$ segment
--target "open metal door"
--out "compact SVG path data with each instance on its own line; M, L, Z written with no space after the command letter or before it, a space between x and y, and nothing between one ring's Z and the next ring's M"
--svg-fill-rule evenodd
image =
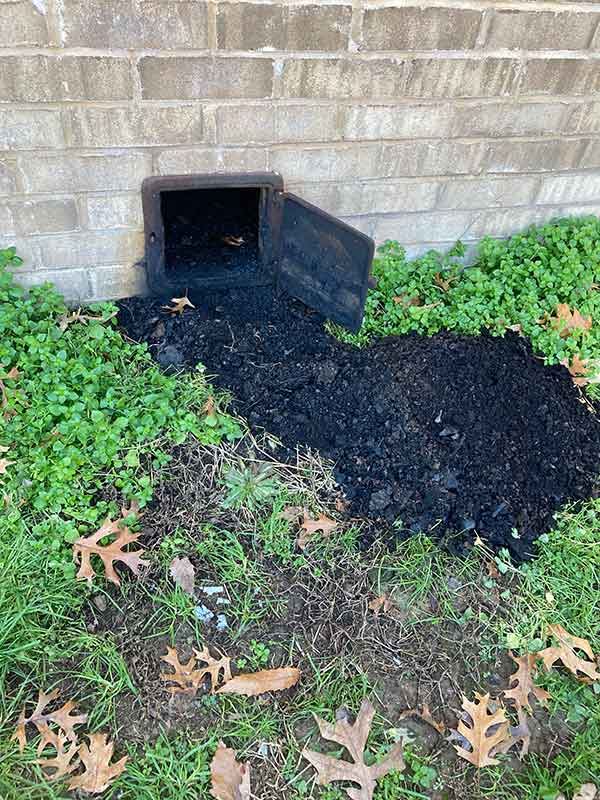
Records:
M362 322L372 260L374 252L374 243L371 238L298 197L288 193L283 193L283 203L280 261L278 272L280 286L292 296L302 301L331 320L355 332L359 329Z

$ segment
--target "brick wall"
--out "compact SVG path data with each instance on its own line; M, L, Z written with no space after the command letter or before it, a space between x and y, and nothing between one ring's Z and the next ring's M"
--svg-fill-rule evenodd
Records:
M229 2L221 0L0 0L0 243L15 243L26 260L25 284L51 279L73 300L122 296L143 289L143 272L132 265L144 254L139 184L147 175L212 171L279 170L289 188L381 240L397 237L412 253L456 240L474 241L487 232L501 237L530 223L565 213L600 213L600 2L547 0L439 0L427 3L322 0L310 2Z

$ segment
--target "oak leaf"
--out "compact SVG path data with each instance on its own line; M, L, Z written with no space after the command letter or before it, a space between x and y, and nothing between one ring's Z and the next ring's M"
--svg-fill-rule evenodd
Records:
M463 718L459 720L454 737L460 740L459 744L453 745L458 754L477 768L496 765L500 763L493 756L500 746L510 737L509 728L509 722L503 708L497 708L494 712L490 708L490 694L482 695L476 692L474 703L463 696L462 707L464 711Z
M172 305L162 306L162 309L165 310L171 314L183 314L186 308L196 309L187 296L182 297L175 297L170 300Z
M394 296L392 299L396 305L401 305L406 308L412 307L413 306L418 307L423 305L423 302L421 298L417 296L409 296L404 294L402 295Z
M222 242L230 246L237 247L241 247L245 242L244 238L240 236L227 235L222 238Z
M559 644L547 648L534 654L543 661L545 669L549 671L557 661L561 661L566 668L581 681L589 683L600 679L600 673L596 667L595 657L589 642L585 639L571 635L566 629L559 624L550 624L547 632L556 639ZM583 658L576 654L575 650L580 650L587 656L589 660Z
M80 760L78 756L79 744L74 740L68 749L65 746L68 740L64 735L58 735L56 743L56 756L38 759L36 763L40 765L47 779L54 780L61 778L75 771L80 766Z
M77 741L77 735L74 729L76 725L84 724L87 720L87 715L72 714L76 706L75 701L68 701L58 709L53 711L46 711L47 707L61 694L58 688L47 694L40 690L37 703L31 715L27 717L24 707L17 722L17 727L11 739L18 741L20 752L24 751L26 744L26 724L33 723L42 737L38 746L39 755L49 743L57 749L61 737L50 728L50 724L57 725L61 730L66 740L73 742Z
M527 721L527 715L524 709L520 707L517 709L518 723L515 727L509 724L508 738L495 749L493 755L507 752L516 745L520 743L521 747L518 757L521 760L528 754L531 737L531 733Z
M250 800L251 795L250 778L250 765L238 762L235 757L235 752L220 741L217 748L211 764L211 795L218 800Z
M365 765L364 752L375 712L371 703L366 698L362 703L359 713L353 726L345 719L339 720L333 725L315 716L321 736L344 747L352 759L352 763L304 748L302 755L317 771L316 784L324 786L337 781L351 782L358 785L360 789L349 788L345 790L350 800L372 800L377 780L393 770L401 772L405 767L402 751L402 742L395 744L383 760L370 766Z
M190 596L194 596L195 592L195 569L188 557L175 557L170 565L169 571L174 583Z
M16 462L4 458L0 458L0 475L6 474L8 467L14 464ZM0 445L0 454L9 452L9 447Z
M231 658L224 656L215 660L211 655L207 646L199 650L194 649L194 654L184 665L180 662L178 654L175 648L167 647L167 655L161 656L161 660L173 667L174 673L161 673L161 679L178 685L168 687L169 691L175 695L181 693L195 695L198 690L204 683L207 675L210 679L211 691L215 691L222 677L223 683L231 680ZM199 667L197 662L203 662L207 666Z
M144 550L127 551L123 548L138 540L140 534L133 534L129 528L123 524L123 519L112 521L108 516L102 526L90 536L77 539L73 544L73 558L76 563L80 563L80 567L76 577L80 580L87 580L90 587L96 574L91 562L91 554L96 554L103 561L106 579L119 586L120 580L114 568L114 561L124 563L135 575L139 574L140 568L149 564L140 557ZM133 502L131 508L122 508L122 518L138 513L138 506ZM114 540L108 544L103 545L99 542L106 536L115 536Z
M509 655L517 666L517 671L510 676L509 683L510 688L503 691L505 698L514 702L517 709L524 708L532 712L529 696L533 695L540 703L545 704L551 696L548 692L534 683L533 674L535 670L536 656L530 653L516 658L511 651Z
M393 602L387 593L384 593L375 598L368 603L368 607L377 617L382 610L385 615L394 607Z
M581 359L578 355L574 355L570 363L568 358L563 359L560 363L567 368L572 378L574 384L578 386L583 386L600 382L600 375L589 371L597 368L597 364L590 365L589 359Z
M432 727L441 735L445 732L446 726L444 722L438 722L433 716L428 704L423 704L420 708L408 709L404 711L399 715L399 719L404 719L411 716L415 716Z
M434 282L443 292L447 292L450 290L452 283L458 280L458 276L449 276L445 279L439 272L434 275Z
M108 741L107 734L102 733L88 734L89 746L83 743L79 749L79 754L86 771L70 780L68 789L73 790L77 789L92 794L100 794L110 786L118 776L123 773L128 756L122 758L114 764L110 764L114 750L114 743Z
M575 306L572 311L567 303L559 303L556 308L556 316L548 318L554 328L559 331L562 338L566 338L576 330L589 331L592 326L592 318L583 316Z
M116 311L112 313L107 317L86 315L81 313L81 308L80 308L70 314L64 315L58 318L58 326L61 332L63 332L72 324L79 322L86 325L88 321L96 321L105 322L116 316L118 312Z
M572 800L596 800L598 790L595 784L591 783L586 783L581 786L577 792L573 795ZM562 793L556 796L555 800L566 800L565 795Z
M229 679L217 692L247 696L255 696L274 691L281 691L292 687L299 681L301 674L300 669L293 667L277 668L253 673L245 673Z
M309 513L305 508L300 528L300 532L298 536L297 543L300 549L305 549L316 532L321 532L326 539L338 526L338 522L321 513L316 519L311 519Z

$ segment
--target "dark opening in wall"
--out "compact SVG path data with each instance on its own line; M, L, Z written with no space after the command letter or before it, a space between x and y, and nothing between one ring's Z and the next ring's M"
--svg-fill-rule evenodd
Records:
M167 273L177 272L177 278L225 275L229 277L256 274L259 268L259 216L260 188L211 188L179 191L161 192L161 210L164 224L165 246L165 269Z

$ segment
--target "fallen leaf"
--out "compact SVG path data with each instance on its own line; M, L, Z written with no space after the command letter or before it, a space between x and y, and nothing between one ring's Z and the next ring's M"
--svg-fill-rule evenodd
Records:
M264 670L254 673L241 674L228 680L217 692L248 696L255 696L274 691L280 691L290 688L298 682L301 675L300 670L294 667L287 667L278 669Z
M123 773L128 756L124 756L121 760L111 765L111 761L114 750L114 742L108 742L107 734L102 733L88 734L89 746L84 743L79 749L79 754L86 771L70 780L68 789L73 790L77 789L92 794L100 794L110 786L118 776Z
M520 743L521 747L518 757L521 760L528 754L531 737L531 733L527 721L527 715L523 708L519 707L517 711L518 719L518 726L509 725L509 735L507 739L495 748L493 755L508 752L511 748Z
M83 314L81 312L80 308L70 314L64 315L58 318L58 326L61 332L63 332L72 324L79 322L86 325L88 321L96 321L105 322L116 316L118 312L116 311L106 317L102 316L94 316Z
M396 743L384 759L370 766L365 765L364 752L375 712L371 703L364 699L354 725L350 724L346 719L339 720L333 725L314 715L322 738L335 742L345 748L352 759L352 763L304 748L302 755L317 771L317 785L324 786L337 781L350 782L360 786L360 791L350 787L345 790L350 800L372 800L377 780L393 770L402 772L405 767L402 751L402 742Z
M300 527L300 532L298 536L297 543L300 549L305 549L316 532L321 532L324 538L328 537L338 526L338 522L321 513L318 518L314 519L310 518L308 511L304 510L303 518Z
M552 636L558 641L558 645L547 648L534 654L543 661L545 669L549 671L557 661L561 661L566 668L582 682L589 683L600 679L600 673L596 667L595 657L589 642L585 639L571 635L566 629L559 624L550 624L548 628L548 634ZM576 654L576 650L582 651L590 660L585 659Z
M42 769L47 779L52 780L58 779L75 771L80 766L80 760L78 756L79 745L76 741L72 742L70 748L66 750L67 737L59 735L56 745L56 756L36 760L36 762Z
M417 307L423 305L423 301L420 297L416 296L408 297L410 296L402 294L404 295L399 295L392 298L394 303L398 305L402 305L406 308L413 306Z
M195 569L188 557L179 558L175 557L170 565L170 574L175 584L181 588L185 592L191 596L195 595Z
M50 744L56 747L59 741L59 735L50 729L49 725L54 724L58 726L67 740L73 742L77 740L77 735L74 729L76 725L84 724L87 720L87 715L72 714L76 706L75 701L69 701L55 711L47 711L47 706L61 694L58 688L47 694L39 689L38 701L31 715L27 718L24 706L18 720L16 729L11 739L18 742L20 751L23 752L26 745L26 725L30 723L35 725L41 735L41 740L38 746L38 755L42 752L46 745Z
M534 683L533 674L535 672L536 656L533 654L526 654L516 658L511 651L509 655L517 666L517 671L512 674L509 679L509 689L504 690L503 694L506 699L514 702L517 709L524 708L532 713L529 697L532 694L540 703L545 705L551 696L548 692Z
M230 235L227 235L222 238L223 242L229 246L240 247L245 243L244 237L238 237Z
M452 283L458 280L458 276L450 276L445 279L439 272L434 275L434 282L443 292L447 292L450 290Z
M563 359L560 363L567 368L572 378L574 384L578 386L583 386L600 382L600 375L593 372L590 375L590 370L597 369L598 364L592 363L592 366L587 359L581 359L578 355L574 355L570 363L568 358Z
M250 800L251 795L250 778L250 765L238 762L235 757L235 752L220 741L211 764L211 795L218 800Z
M466 760L478 768L485 766L493 766L499 763L492 755L509 737L509 722L503 708L499 708L492 712L489 706L491 695L475 693L475 701L471 702L463 696L462 707L464 711L463 718L459 720L454 738L458 739L470 748L457 744L453 745L459 756Z
M183 314L186 308L196 309L187 296L183 296L185 297L172 298L170 302L174 305L170 306L162 306L162 309L172 314Z
M556 306L556 317L548 317L548 322L550 322L553 328L559 331L562 338L566 338L577 330L588 331L592 328L592 317L585 317L574 307L572 311L568 305L569 304L561 303Z
M231 681L231 658L224 656L218 659L213 659L207 646L200 650L193 649L194 654L185 665L180 663L178 654L175 648L167 647L167 655L161 656L161 660L173 667L174 673L162 673L160 677L165 681L178 685L167 687L171 693L176 694L182 693L194 695L203 684L209 675L211 692L215 692L221 678L224 683ZM198 666L198 662L203 662L207 666L202 667Z
M595 800L598 790L595 784L591 783L583 784L573 797L573 800Z
M203 413L207 416L212 416L215 411L215 401L213 395L209 394L207 399L202 409Z
M407 709L400 714L399 719L404 719L408 717L415 716L435 729L438 733L442 735L446 729L445 723L436 721L432 714L428 705L424 703L421 708Z
M497 579L500 577L500 573L495 562L490 560L485 563L487 573L489 577L493 579Z
M80 563L80 567L76 577L80 580L87 580L90 587L96 574L91 562L91 554L96 554L103 561L106 579L119 586L120 580L114 568L113 562L117 561L125 564L135 575L139 574L140 568L150 563L142 560L141 555L144 551L140 549L135 551L124 551L125 547L138 540L140 534L133 534L127 526L123 525L122 519L111 521L108 516L102 526L90 536L77 539L73 544L73 558L76 563ZM131 508L122 508L122 518L138 512L137 504L132 504ZM108 544L102 545L99 541L108 536L115 536L114 540Z
M0 475L6 474L8 467L17 462L15 462L5 458L0 458ZM6 453L9 451L9 447L4 446L0 446L0 453Z
M384 593L374 599L368 604L368 608L374 612L377 617L382 610L385 615L393 608L393 603L389 596L385 593Z
M523 332L522 330L522 326L520 323L516 323L509 326L507 326L507 330L509 330L517 333L521 336Z
M279 518L288 521L297 522L299 523L303 515L308 513L307 510L297 506L287 506L278 514Z

